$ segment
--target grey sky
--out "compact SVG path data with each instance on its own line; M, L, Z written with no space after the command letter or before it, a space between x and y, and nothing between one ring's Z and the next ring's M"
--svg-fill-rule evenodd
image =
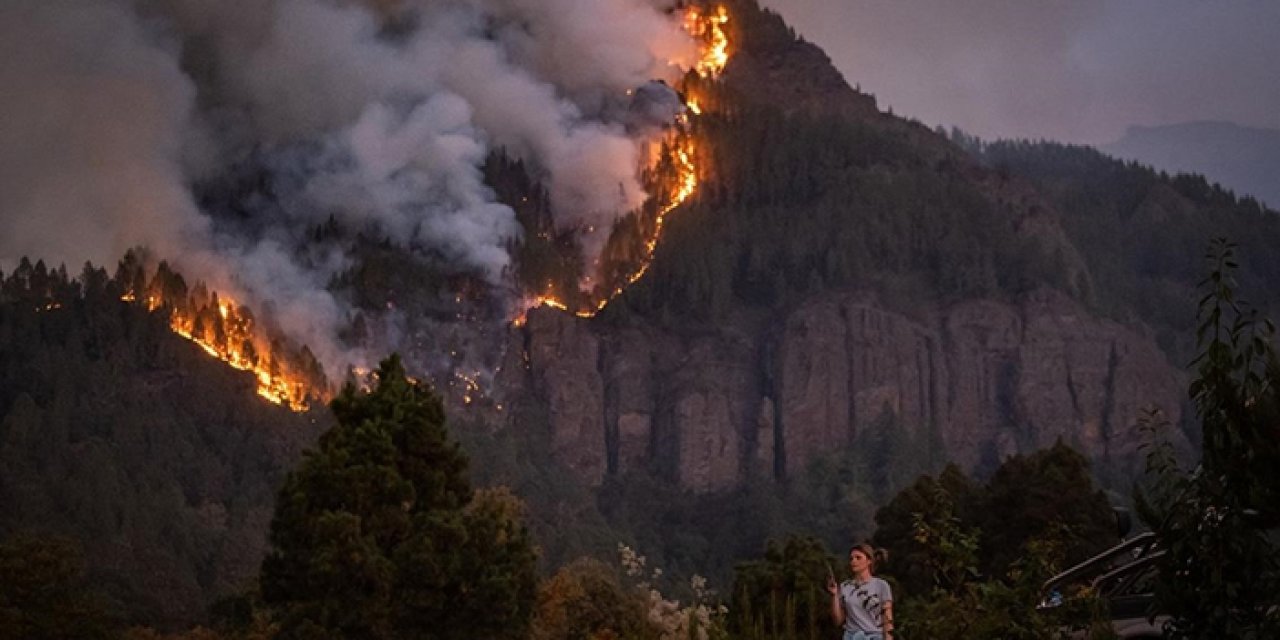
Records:
M1118 139L1129 124L1156 125L1199 120L1224 120L1246 125L1280 129L1280 1L1262 0L760 0L779 13L807 39L822 47L849 81L876 95L881 107L932 124L956 125L984 137L1041 137L1073 142L1103 143Z

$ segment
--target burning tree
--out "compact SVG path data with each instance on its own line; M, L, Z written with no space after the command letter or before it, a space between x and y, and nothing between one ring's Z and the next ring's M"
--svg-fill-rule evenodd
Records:
M184 278L161 260L150 277L145 252L130 250L120 262L114 280L123 292L121 299L127 302L144 305L149 311L166 314L172 331L196 344L211 356L225 362L234 368L252 373L256 381L258 394L269 401L300 411L306 410L310 399L326 399L330 394L330 386L322 367L308 347L293 345L281 337L282 332L272 329L269 322L261 322L250 309L224 294L220 295L200 282L189 288Z

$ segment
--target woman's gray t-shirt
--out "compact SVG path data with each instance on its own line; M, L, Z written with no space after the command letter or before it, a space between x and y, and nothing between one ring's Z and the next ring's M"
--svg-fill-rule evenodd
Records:
M882 628L884 605L893 601L891 590L886 581L872 576L867 582L859 584L851 580L843 582L840 586L840 593L845 612L845 629L849 631L880 632Z

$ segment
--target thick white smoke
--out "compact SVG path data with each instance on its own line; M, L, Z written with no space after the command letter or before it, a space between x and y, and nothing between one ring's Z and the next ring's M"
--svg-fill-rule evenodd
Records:
M180 163L186 131L190 130L196 87L181 71L174 48L147 33L127 6L106 2L13 0L0 5L0 127L0 267L10 266L25 254L76 268L88 259L97 264L113 263L129 248L142 243L165 248L181 247L205 237L208 225L192 203Z
M614 117L626 91L655 78L671 80L696 56L696 45L657 0L418 0L363 2L335 0L9 0L0 11L0 170L0 268L27 254L75 266L87 259L108 266L130 246L146 245L188 274L232 291L270 312L295 337L308 343L330 367L351 359L333 340L350 312L325 286L351 263L341 251L310 247L306 230L333 217L347 228L379 234L402 247L423 251L497 284L511 262L505 247L519 231L514 215L482 182L481 164L499 146L525 160L548 185L559 225L598 231L582 236L588 259L600 250L612 221L644 201L637 175L643 134ZM194 204L193 183L216 183L248 165L260 172L272 199L234 203L249 220L230 221Z

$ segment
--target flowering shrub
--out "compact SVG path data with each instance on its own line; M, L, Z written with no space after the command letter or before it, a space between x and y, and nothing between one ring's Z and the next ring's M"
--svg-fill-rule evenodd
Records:
M714 640L727 637L724 628L724 621L729 609L725 605L715 602L715 591L708 588L706 578L696 574L690 578L691 602L686 605L677 600L665 597L655 585L662 576L662 569L654 568L646 574L646 558L620 542L618 548L620 563L626 576L646 602L649 619L659 631L661 640Z

